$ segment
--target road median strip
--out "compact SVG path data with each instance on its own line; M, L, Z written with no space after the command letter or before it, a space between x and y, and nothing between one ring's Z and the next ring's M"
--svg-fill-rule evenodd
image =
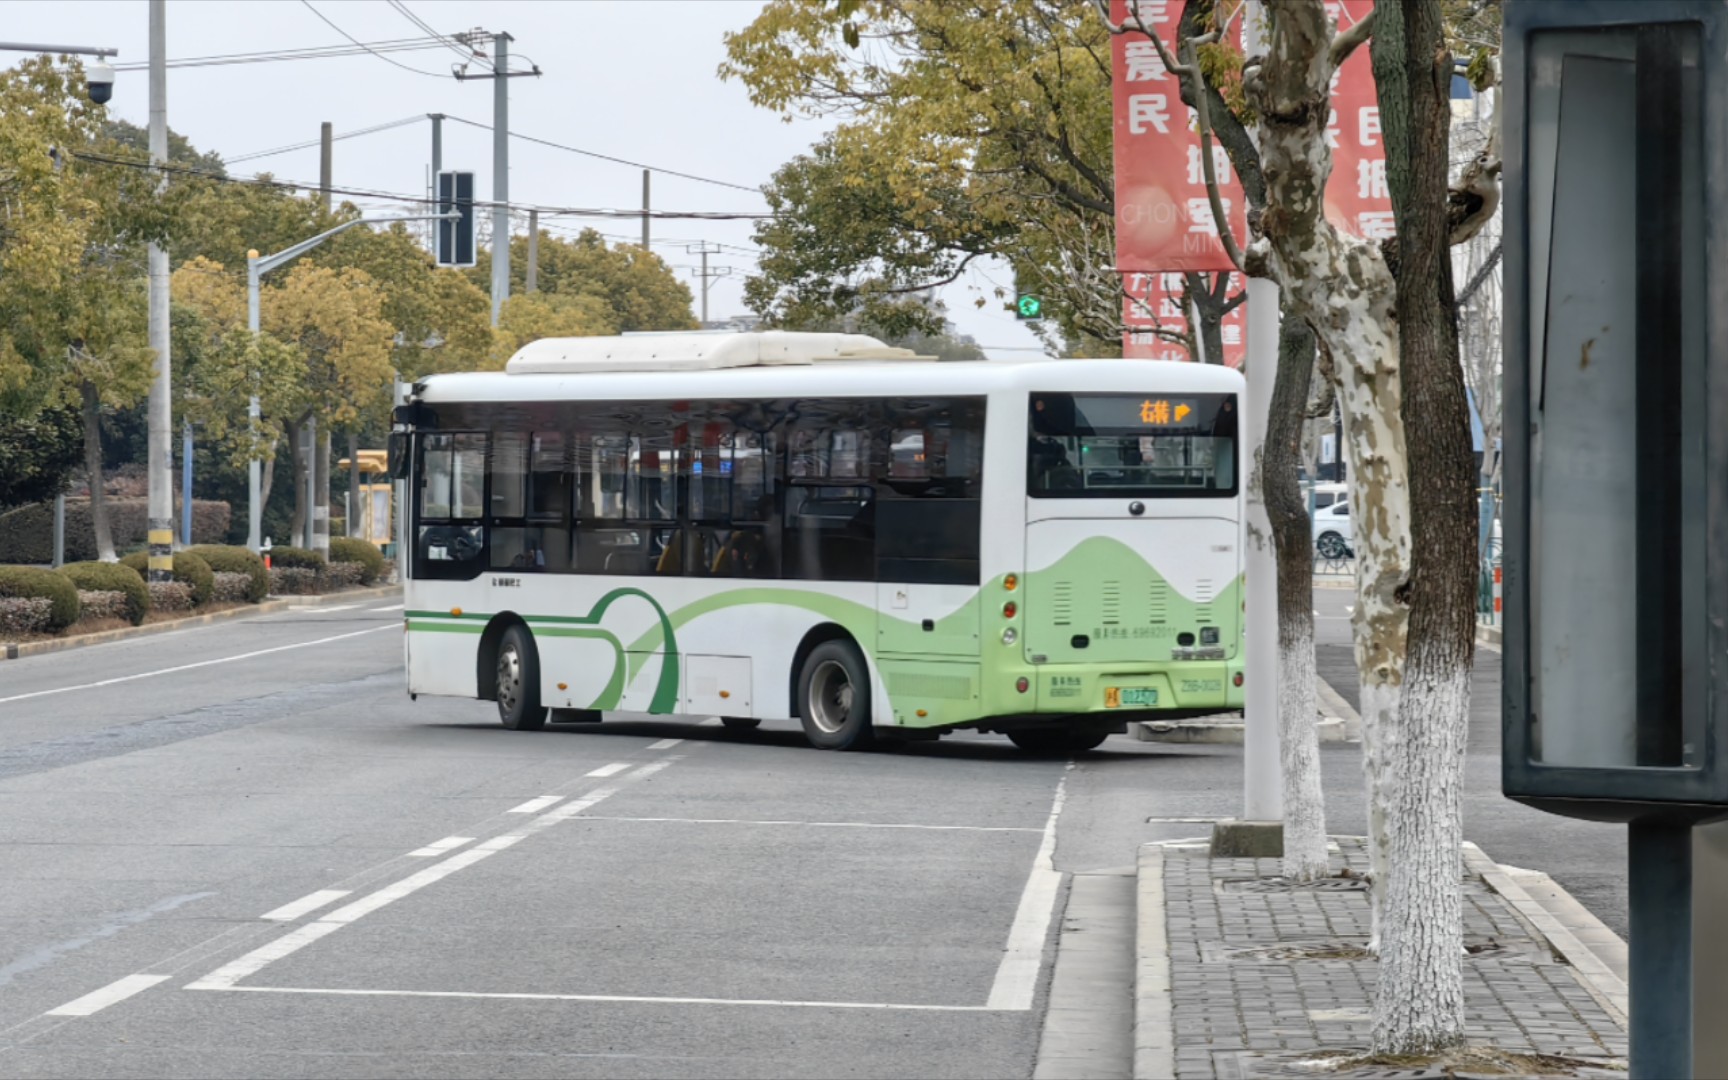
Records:
M261 602L139 626L92 632L47 640L17 643L0 643L0 660L11 660L197 627L239 619L288 611L326 611L325 601L348 601L340 607L345 609L359 603L400 595L400 585L376 588L357 589L313 597L276 597Z

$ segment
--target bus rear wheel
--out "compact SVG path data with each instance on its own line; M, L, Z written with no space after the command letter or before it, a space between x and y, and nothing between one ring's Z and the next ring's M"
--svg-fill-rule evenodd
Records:
M548 711L541 703L537 650L526 627L518 625L506 629L500 643L497 662L496 701L501 724L511 730L536 730L544 727Z
M805 660L798 681L799 716L807 739L816 748L845 751L865 748L873 742L872 711L868 670L860 651L848 640L831 640L816 646Z
M1031 753L1042 754L1057 754L1089 751L1101 745L1109 735L1108 731L1083 728L1028 728L1006 732L1009 738L1018 748Z

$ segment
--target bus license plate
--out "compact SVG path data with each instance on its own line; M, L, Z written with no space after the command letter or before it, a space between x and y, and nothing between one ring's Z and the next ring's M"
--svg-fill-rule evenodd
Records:
M1105 693L1105 705L1108 709L1126 706L1152 706L1157 704L1157 690L1153 688L1127 688L1107 687Z

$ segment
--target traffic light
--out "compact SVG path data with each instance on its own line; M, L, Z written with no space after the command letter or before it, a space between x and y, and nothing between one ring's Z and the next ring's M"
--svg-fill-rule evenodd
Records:
M1028 321L1041 319L1042 314L1042 300L1037 295L1022 292L1018 296L1015 306L1016 317L1020 320Z
M474 173L470 172L439 172L438 177L438 213L443 214L457 213L460 217L437 221L435 262L440 266L466 267L475 265Z

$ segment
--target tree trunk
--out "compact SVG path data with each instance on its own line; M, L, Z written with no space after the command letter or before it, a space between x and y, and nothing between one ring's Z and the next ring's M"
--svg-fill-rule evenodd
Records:
M1381 957L1374 1021L1374 1050L1385 1054L1427 1053L1464 1043L1461 847L1461 789L1475 623L1473 467L1468 408L1459 358L1447 216L1451 57L1445 45L1439 0L1403 0L1379 5L1372 52L1398 236L1397 306L1411 492L1413 544L1407 655L1398 739L1388 747L1397 779L1391 815L1392 863L1382 930Z
M104 562L115 562L117 558L113 543L111 526L106 509L100 431L100 398L96 386L85 378L79 383L84 440L85 463L89 481L91 513L98 559Z
M1350 507L1355 533L1356 606L1352 617L1363 727L1363 758L1367 784L1375 948L1384 900L1388 838L1385 811L1390 790L1385 751L1396 743L1397 703L1403 679L1407 610L1398 595L1408 576L1410 540L1409 513L1394 284L1380 252L1369 242L1339 234L1324 218L1321 197L1332 166L1325 128L1330 112L1329 97L1331 30L1322 0L1289 0L1269 7L1270 35L1265 62L1247 86L1261 119L1260 147L1268 194L1262 237L1248 252L1249 270L1264 258L1285 292L1287 310L1315 329L1323 367L1332 370L1344 426L1341 453L1351 475Z
M316 500L313 515L314 532L313 549L328 557L330 545L330 486L332 434L328 425L322 425L314 442L314 484Z
M1284 815L1283 877L1297 881L1313 881L1328 874L1327 845L1317 726L1310 519L1297 477L1298 453L1314 363L1314 333L1298 318L1287 312L1281 320L1277 376L1271 403L1262 464L1262 484L1277 559L1279 676L1279 723Z

